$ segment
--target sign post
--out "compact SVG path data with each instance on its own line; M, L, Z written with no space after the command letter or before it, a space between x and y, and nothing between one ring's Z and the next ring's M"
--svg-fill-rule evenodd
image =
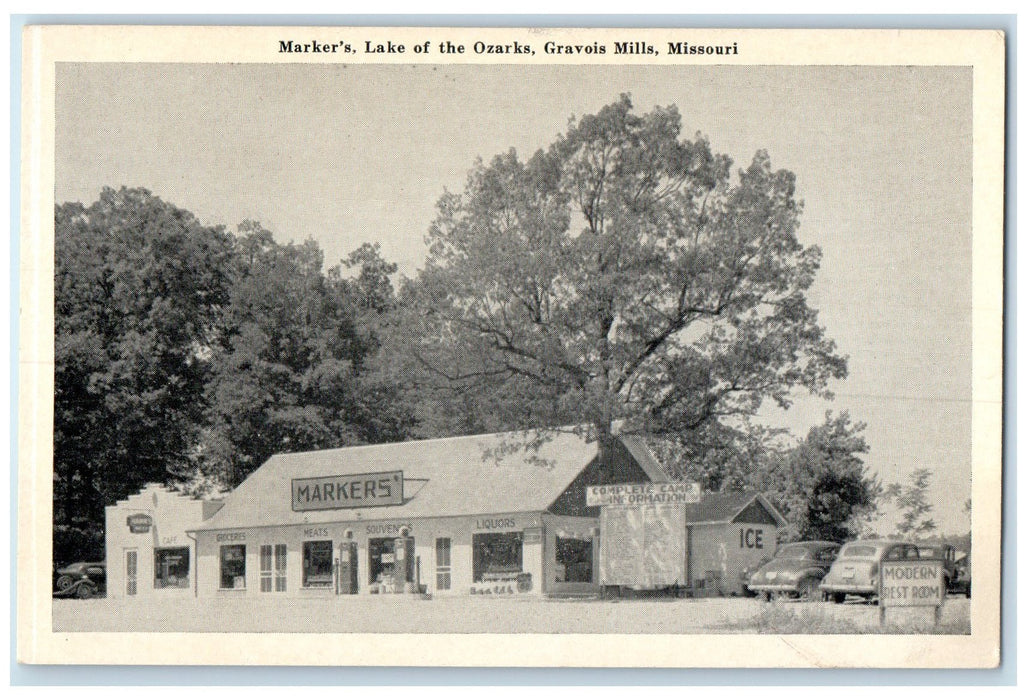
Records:
M891 607L934 607L934 625L939 624L941 609L946 595L943 562L939 560L913 559L898 560L882 562L880 572L879 605L879 624L883 626L886 618L886 608Z

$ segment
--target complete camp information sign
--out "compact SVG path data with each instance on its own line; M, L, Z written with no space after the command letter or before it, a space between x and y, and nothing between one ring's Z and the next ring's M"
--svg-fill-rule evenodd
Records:
M699 483L687 482L672 482L670 483L653 483L621 484L590 486L586 496L586 503L588 507L599 506L665 505L674 504L694 503L700 501L701 491Z

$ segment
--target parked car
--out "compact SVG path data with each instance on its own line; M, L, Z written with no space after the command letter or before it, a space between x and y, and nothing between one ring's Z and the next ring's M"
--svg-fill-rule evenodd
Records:
M959 577L959 572L956 565L956 550L952 545L944 544L922 543L918 545L920 558L940 560L943 562L945 587L947 593L955 592L955 588Z
M769 601L772 596L791 597L810 600L822 598L819 588L820 583L838 554L841 545L827 541L808 541L782 545L771 560L755 571L749 578L748 589Z
M825 596L837 603L845 602L847 595L857 595L869 601L878 596L880 562L885 561L919 558L919 550L916 544L907 541L875 539L853 541L844 545L819 586Z
M948 592L956 594L962 593L969 599L971 596L971 557L969 553L956 560L955 565L957 576L951 583Z
M106 579L106 571L105 562L77 562L57 569L55 574L54 589L54 595L61 597L76 597L82 599L92 598L105 593Z

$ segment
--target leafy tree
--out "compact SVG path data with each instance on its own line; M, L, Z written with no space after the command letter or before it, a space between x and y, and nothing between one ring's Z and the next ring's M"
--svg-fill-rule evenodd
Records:
M912 471L907 484L893 483L886 488L884 498L885 502L893 502L901 513L901 520L896 527L896 533L903 537L923 537L932 534L937 528L933 518L928 517L933 510L933 504L929 501L928 493L933 472L926 467Z
M403 288L386 355L395 381L418 388L426 429L441 433L580 425L603 445L615 428L675 441L699 461L769 398L785 408L795 387L826 397L828 380L846 376L846 365L805 299L819 266L820 250L802 245L796 236L801 208L792 172L774 169L763 150L732 179L730 158L713 152L706 138L680 139L681 119L675 106L635 115L629 97L624 96L595 114L571 120L565 134L524 162L513 150L473 166L462 194L444 193L427 239L431 248L423 271Z
M231 256L230 236L222 228L204 226L188 212L167 203L143 189L104 189L91 207L69 202L55 208L54 558L59 561L102 553L103 508L150 481L166 481L170 475L189 470L204 411L203 393L209 370L205 351L215 334L220 312L228 297L228 269Z
M862 423L852 423L848 412L842 412L836 418L828 411L823 424L811 428L806 437L791 449L783 452L760 468L750 484L768 494L779 505L790 525L782 535L785 540L823 539L842 542L857 536L865 520L874 513L881 488L877 480L868 475L862 456L870 450L862 434L866 426Z
M210 427L204 442L203 458L208 474L216 474L226 486L234 486L274 453L403 439L407 424L401 413L389 410L395 402L391 388L362 380L360 370L369 355L377 349L374 320L393 302L390 276L396 268L381 259L376 247L366 245L351 255L346 264L360 269L356 280L344 279L338 268L323 274L323 253L314 241L284 245L275 244L271 233L253 221L243 223L237 240L230 299L226 308L223 332L213 351L214 374L207 387Z

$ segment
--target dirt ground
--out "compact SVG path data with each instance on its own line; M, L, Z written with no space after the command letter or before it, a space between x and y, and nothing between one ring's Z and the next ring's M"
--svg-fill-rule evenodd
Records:
M270 598L156 601L148 600L53 600L53 632L172 632L491 633L643 633L666 634L695 633L915 633L970 634L970 601L950 596L944 605L939 626L933 626L933 614L927 609L889 609L885 629L880 628L878 606L854 601L841 605L813 602L776 601L770 604L747 598L669 599L602 601L598 600L492 599L466 597L425 600L415 596L385 596L355 599L346 597L295 599Z

